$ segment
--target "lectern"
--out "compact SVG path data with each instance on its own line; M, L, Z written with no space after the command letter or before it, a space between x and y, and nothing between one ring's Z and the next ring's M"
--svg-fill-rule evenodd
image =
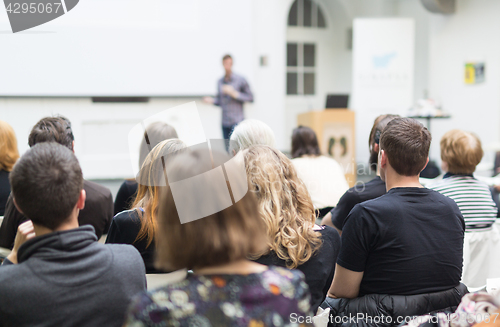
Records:
M355 113L348 109L328 109L320 111L312 111L298 115L298 125L307 126L314 130L318 138L319 146L322 153L335 159L343 168L348 183L350 187L354 186L356 182L355 140Z

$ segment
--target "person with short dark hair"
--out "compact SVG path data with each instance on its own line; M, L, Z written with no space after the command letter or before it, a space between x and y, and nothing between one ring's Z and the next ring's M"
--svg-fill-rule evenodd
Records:
M405 296L431 293L440 300L434 302L425 297L420 298L422 305L415 301L411 307L420 307L429 311L415 313L421 314L458 305L461 298L454 298L438 292L454 292L460 283L465 223L457 204L451 199L435 191L423 187L419 182L419 175L428 162L428 156L431 139L429 131L418 121L408 118L396 118L389 122L380 136L379 164L380 176L386 182L387 194L375 199L356 205L347 217L342 234L342 243L336 267L334 279L329 292L329 297L351 299L371 294L379 294ZM367 308L374 304L365 296ZM385 308L391 313L392 308Z
M17 140L13 128L6 122L0 120L0 216L4 215L6 203L11 191L10 183L8 177L14 165L19 158L19 154L17 146Z
M337 206L324 216L322 220L322 224L336 228L341 235L346 218L356 204L379 197L386 193L386 186L384 181L380 178L377 161L378 160L379 144L380 136L383 130L388 123L399 115L386 114L378 116L375 120L369 136L369 149L370 153L369 162L370 170L376 172L377 176L361 186L356 186L347 190L338 202Z
M299 126L292 131L292 161L299 177L305 184L310 195L315 209L319 212L318 216L322 217L332 210L337 204L342 196L349 188L344 172L339 163L332 158L321 155L316 134L312 129L306 126Z
M302 273L298 271L291 271L278 267L269 267L247 260L248 256L261 250L266 242L266 234L263 220L259 216L257 202L252 192L248 192L237 202L204 218L181 224L179 201L174 201L173 187L169 184L161 194L158 216L157 251L157 266L166 270L193 269L194 274L189 274L186 279L137 296L131 305L125 326L154 326L158 325L186 327L197 326L290 326L290 315L304 316L312 314L310 307L310 295ZM195 150L180 154L166 163L169 176L186 177L205 173L206 163L212 162L209 151ZM214 183L212 197L223 198L228 191L226 183ZM186 194L175 193L176 199L180 196L193 196L192 191L185 189ZM228 160L230 156L223 156Z
M483 157L483 151L480 139L473 133L455 129L444 134L440 142L441 150L442 168L446 173L441 181L430 185L429 188L449 197L456 202L464 217L466 227L464 245L464 261L462 281L469 287L479 288L485 285L487 278L496 278L500 272L499 266L490 259L495 256L498 241L498 232L492 228L497 218L498 210L487 184L474 178L473 174Z
M233 130L237 124L244 120L243 104L246 102L253 102L253 96L248 83L244 77L243 77L232 72L233 58L229 55L225 55L222 60L222 61L225 72L225 76L218 80L217 85L217 94L215 98L210 97L206 97L203 99L205 103L213 104L222 108L222 125L223 137L225 140L229 140Z
M145 272L140 255L134 247L126 245L104 245L99 243L92 226L88 225L79 227L78 214L85 206L86 191L82 188L84 182L80 166L74 154L67 148L55 142L44 142L35 145L22 156L12 171L10 177L14 204L29 220L19 226L13 250L5 260L0 270L0 322L7 326L122 326L125 312L133 295L145 289Z
M85 209L81 210L78 217L80 225L91 224L98 238L107 233L113 216L113 200L112 195L109 189L94 182L84 180L83 187L87 195ZM66 118L61 116L43 118L33 127L28 138L28 143L30 147L43 142L54 142L62 145L74 152L74 138L71 126L71 122ZM13 202L12 197L9 197L6 204L4 219L0 228L0 247L12 249L18 226L28 219L27 217L17 210Z

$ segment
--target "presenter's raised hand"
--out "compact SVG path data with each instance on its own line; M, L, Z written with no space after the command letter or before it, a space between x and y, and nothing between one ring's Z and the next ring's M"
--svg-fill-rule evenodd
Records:
M204 103L210 104L214 104L215 101L214 98L210 97L204 97L203 100Z
M233 86L231 85L223 85L222 90L223 93L228 95L235 99L238 98L239 94L239 92L235 90Z

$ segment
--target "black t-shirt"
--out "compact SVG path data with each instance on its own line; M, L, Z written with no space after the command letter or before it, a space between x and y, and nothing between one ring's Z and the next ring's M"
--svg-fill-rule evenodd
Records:
M84 179L83 188L86 192L85 208L79 212L78 221L80 226L88 224L92 225L98 238L107 233L110 224L113 217L113 200L112 195L109 189L96 183ZM16 235L18 226L29 219L26 216L17 210L10 195L6 205L4 219L0 228L0 247L12 249Z
M386 193L386 186L379 176L378 176L361 186L356 186L348 190L341 198L335 208L331 210L331 219L334 226L340 230L342 230L347 216L356 204L382 196Z
M335 269L335 265L340 248L340 237L338 233L334 228L327 226L322 226L322 229L318 231L322 234L322 239L323 243L319 250L305 263L296 268L303 272L311 293L311 310L316 313L318 306L323 302L330 287L333 279ZM273 250L270 253L261 257L255 261L261 264L278 266L282 267L286 267L286 262L278 257Z
M346 220L342 235L342 244L337 263L341 266L352 271L364 272L360 287L360 296L368 294L412 295L445 290L457 286L460 282L462 270L463 244L465 225L463 217L456 203L451 199L435 191L424 188L408 187L410 188L393 188L384 196L356 205Z
M133 180L125 180L120 187L117 193L114 204L114 215L126 210L129 210L134 202L138 187L137 181Z
M8 172L4 170L0 170L0 216L3 216L5 211L5 207L6 203L11 191L9 179L9 172Z
M139 233L141 226L140 218L135 210L128 210L120 213L113 218L109 231L107 235L106 243L131 244L139 251L144 262L147 274L154 273L163 273L164 271L159 270L154 267L155 253L155 242L154 238L149 246L147 246L147 237L135 242L136 238Z

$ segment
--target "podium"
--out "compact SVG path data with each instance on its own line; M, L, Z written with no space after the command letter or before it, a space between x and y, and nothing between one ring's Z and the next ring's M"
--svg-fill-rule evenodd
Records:
M315 111L299 114L297 119L298 125L308 126L315 131L318 139L320 149L323 155L329 156L336 160L341 166L344 171L347 181L350 187L354 186L357 178L356 173L355 148L355 113L348 109L328 109L320 111Z

